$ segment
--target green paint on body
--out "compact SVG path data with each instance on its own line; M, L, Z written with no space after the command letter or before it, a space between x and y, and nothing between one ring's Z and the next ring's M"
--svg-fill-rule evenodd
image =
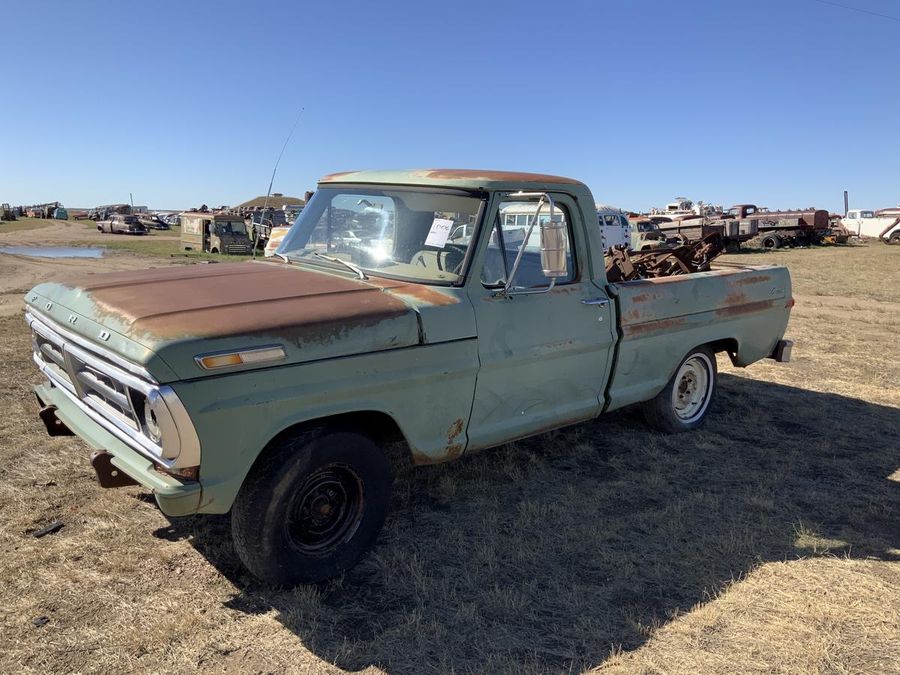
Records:
M468 273L459 285L430 285L370 275L365 281L344 269L266 261L183 267L89 276L73 284L43 283L25 295L29 313L141 368L158 384L168 384L183 404L201 442L199 480L180 481L154 470L152 463L78 412L78 407L46 384L40 394L58 405L64 420L90 444L113 453L124 471L155 491L166 513L226 513L256 458L271 440L292 426L353 414L355 419L391 419L407 441L415 463L433 463L601 414L657 395L689 349L713 343L742 367L769 355L784 334L792 302L789 272L783 267L736 267L666 279L609 284L605 280L603 249L591 192L580 182L558 177L491 171L423 170L400 172L353 172L325 177L322 184L444 188L477 192L485 205L469 250ZM480 272L489 256L490 230L502 202L518 190L549 192L568 214L575 276L546 293L507 296L481 282ZM194 357L274 345L284 349L284 358L274 362L246 363L211 371L200 367Z

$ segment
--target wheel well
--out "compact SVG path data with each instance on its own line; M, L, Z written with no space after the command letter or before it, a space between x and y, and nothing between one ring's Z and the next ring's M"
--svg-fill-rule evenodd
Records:
M734 338L725 338L705 344L715 353L726 352L734 363L738 348L738 341Z
M254 462L254 466L272 449L288 438L305 432L342 430L353 431L367 436L384 449L392 464L402 461L409 465L411 457L410 449L399 426L390 415L377 411L357 411L300 422L283 429L267 443ZM399 450L397 446L404 449Z

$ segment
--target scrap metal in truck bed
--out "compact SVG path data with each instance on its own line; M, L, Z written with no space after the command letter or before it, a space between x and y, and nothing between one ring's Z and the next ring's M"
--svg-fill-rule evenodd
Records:
M380 446L390 438L404 441L414 464L435 463L640 403L649 422L664 432L690 431L705 421L716 390L716 353L724 352L740 367L766 357L787 361L791 343L783 339L793 301L787 268L737 266L678 276L608 283L594 197L584 183L556 176L476 170L421 170L397 172L350 172L326 176L271 260L93 275L72 283L42 283L25 296L36 362L46 381L35 388L49 433L76 433L96 450L92 459L102 486L136 482L152 490L162 511L171 515L230 512L235 549L246 567L260 578L281 584L317 581L343 572L373 546L384 519L391 491L391 467ZM548 218L521 224L501 217L507 207L525 203Z

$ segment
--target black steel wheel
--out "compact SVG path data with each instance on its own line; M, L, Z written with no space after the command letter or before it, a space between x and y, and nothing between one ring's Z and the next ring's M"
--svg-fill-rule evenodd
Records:
M281 586L318 582L338 575L355 565L375 543L387 513L392 483L390 465L380 448L369 438L358 433L317 429L295 434L275 442L263 452L244 481L232 508L232 533L236 552L247 569L260 579Z
M289 537L296 548L306 554L313 556L326 556L342 543L352 537L361 522L365 495L362 481L352 466L336 464L323 467L309 475L303 485L295 494L289 508L288 518L285 522Z

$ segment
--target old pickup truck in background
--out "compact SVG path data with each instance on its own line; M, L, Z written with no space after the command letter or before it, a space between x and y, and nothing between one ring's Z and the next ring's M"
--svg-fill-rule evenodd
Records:
M848 211L842 220L842 224L855 236L877 239L890 244L900 244L900 209L887 209L877 212L870 210L853 209Z
M423 170L399 172L353 172L326 176L273 257L253 262L176 267L88 276L74 283L43 283L26 294L26 319L32 330L35 363L47 380L36 387L42 418L51 434L75 433L96 450L91 459L103 487L138 483L152 490L164 514L230 513L236 551L249 571L278 585L317 581L347 570L373 545L385 517L391 489L391 466L381 447L389 440L403 441L414 464L432 464L640 403L651 425L665 432L689 431L704 422L716 390L716 354L723 352L739 367L767 357L788 361L791 343L783 339L793 301L787 268L730 266L675 277L607 283L594 198L584 183L550 175L463 170ZM511 219L501 216L524 203L547 218Z

